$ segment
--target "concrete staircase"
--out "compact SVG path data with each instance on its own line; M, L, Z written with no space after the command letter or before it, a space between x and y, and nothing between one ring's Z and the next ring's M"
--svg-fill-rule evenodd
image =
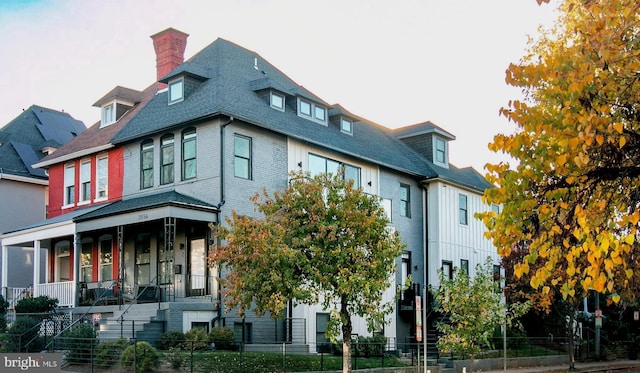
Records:
M134 338L140 341L146 341L155 344L164 330L163 309L158 309L158 303L149 303L145 304L135 304L125 307L121 310L115 311L111 317L101 320L98 336L99 340L113 340L121 338L129 339ZM121 315L123 320L121 321Z

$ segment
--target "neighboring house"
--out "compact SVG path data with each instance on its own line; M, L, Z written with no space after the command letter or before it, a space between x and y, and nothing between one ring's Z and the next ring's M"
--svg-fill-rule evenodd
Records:
M45 219L48 201L48 176L44 170L33 168L32 165L84 131L85 127L83 123L72 118L69 114L33 105L0 129L0 207L0 233L10 231ZM3 246L1 271L3 291L2 295L10 300L14 298L13 294L7 293L8 287L15 288L20 292L32 284L34 253L33 247L12 246Z
M171 28L152 36L157 56L158 87L138 100L107 96L96 103L103 113L101 122L86 132L113 129L100 143L78 143L89 136L81 136L35 166L48 168L51 176L50 220L5 235L3 240L46 248L51 261L45 278L37 282L35 294L57 295L62 304L83 313L88 308L78 307L86 297L86 288L103 286L103 281L115 281L115 294L131 298L151 288L150 300L159 301L148 320L163 322L163 330L188 330L194 327L229 326L246 342L256 345L287 342L315 352L316 345L326 341L325 335L328 312L318 306L290 305L284 320L238 316L221 308L217 278L219 270L208 265L207 254L216 248L212 230L235 210L241 214L256 214L249 197L265 188L270 192L287 187L289 172L301 170L314 174L345 169L345 174L366 192L381 197L390 220L390 228L399 232L407 246L399 261L394 285L384 295L389 302L399 297L397 309L377 331L392 343L411 342L415 337L415 300L402 288L410 278L412 294L423 292L427 272L429 284L434 285L435 273L441 267L465 265L469 268L493 253L473 213L490 208L481 204L481 194L489 186L474 169L458 169L448 163L448 142L455 137L429 122L393 131L350 113L340 105L330 105L295 82L256 53L220 38L183 63L187 35ZM104 153L108 159L107 198L100 194L99 165ZM106 324L101 335L107 335L109 321L122 315L109 306L92 310L103 314ZM356 320L353 333L368 334L364 320ZM119 101L133 104L121 119L117 114Z

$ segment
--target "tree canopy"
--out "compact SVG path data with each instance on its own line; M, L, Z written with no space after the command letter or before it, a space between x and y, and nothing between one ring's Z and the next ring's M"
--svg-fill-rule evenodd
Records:
M499 282L494 279L492 259L488 257L484 264L477 264L473 277L461 270L454 271L453 278L447 278L442 270L439 271L439 287L431 290L435 298L435 310L447 315L449 321L436 324L437 329L444 334L438 340L438 349L443 352L450 351L465 355L469 355L472 362L483 345L487 345L496 327L506 324L510 326L517 325L516 319L525 313L529 308L529 302L505 304L499 286Z
M314 177L301 173L292 174L288 188L269 195L266 190L252 198L259 217L241 216L235 212L226 221L227 225L219 228L219 237L226 240L212 255L212 261L227 266L228 272L221 280L226 307L238 307L241 314L251 308L259 315L269 312L275 317L279 316L290 300L300 304L320 304L330 312L329 337L336 338L342 332L345 360L343 364L348 370L353 316L365 317L371 328L382 323L384 315L391 311L392 304L383 304L382 294L390 287L398 258L404 246L399 235L388 231L388 220L378 197L365 193L342 175L323 174Z
M640 192L640 4L634 0L565 0L560 5L559 17L553 29L541 31L539 39L530 41L528 52L519 63L511 64L506 73L506 83L522 89L523 98L510 102L500 113L517 126L512 134L497 134L489 146L493 151L505 153L515 159L514 166L506 162L487 165L488 180L497 186L485 192L486 201L504 206L500 214L482 213L488 233L502 256L508 256L515 251L525 251L521 261L514 266L516 276L528 275L531 286L550 296L557 291L565 298L581 298L590 290L610 294L609 301L634 300L639 288L640 271L636 268L640 253L638 234Z

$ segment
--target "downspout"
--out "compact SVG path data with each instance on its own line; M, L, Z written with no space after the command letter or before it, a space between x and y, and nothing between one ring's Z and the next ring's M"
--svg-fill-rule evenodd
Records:
M224 159L225 151L224 143L225 135L225 128L234 121L234 116L230 116L227 122L221 124L220 129L220 202L216 205L218 217L217 216L218 221L217 224L221 224L220 217L220 211L221 207L225 204L225 185L224 181L225 169L224 165L225 163ZM218 285L217 297L218 297L216 309L217 313L216 317L212 320L214 324L218 321L222 319L222 303L221 290L219 280ZM218 272L217 277L220 278L221 274L221 269L218 265Z
M423 223L424 251L423 283L424 289L422 311L423 315L423 340L424 362L424 371L427 372L427 335L429 328L427 317L427 307L429 304L429 298L428 278L427 274L428 268L428 242L429 244L428 235L428 203L427 199L428 195L428 183L426 189L423 185L422 193L423 201Z

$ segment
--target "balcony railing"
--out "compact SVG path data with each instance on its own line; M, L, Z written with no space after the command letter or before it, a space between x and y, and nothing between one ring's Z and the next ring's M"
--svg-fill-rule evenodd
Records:
M61 282L38 284L34 285L34 297L43 296L47 296L50 298L56 298L58 301L58 307L75 307L75 303L76 285L74 281L67 281Z

